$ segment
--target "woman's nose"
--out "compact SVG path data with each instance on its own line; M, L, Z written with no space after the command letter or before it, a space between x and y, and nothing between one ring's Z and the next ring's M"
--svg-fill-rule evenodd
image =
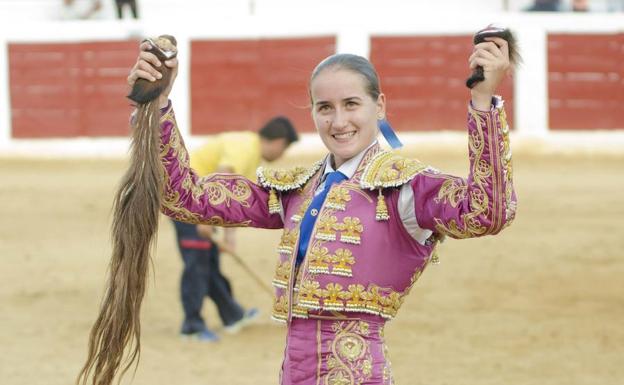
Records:
M348 118L346 113L342 111L338 110L337 110L332 120L332 128L337 129L342 129L346 127L348 123Z

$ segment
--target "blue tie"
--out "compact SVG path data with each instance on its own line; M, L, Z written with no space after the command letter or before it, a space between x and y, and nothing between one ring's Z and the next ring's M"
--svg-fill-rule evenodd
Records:
M338 171L334 171L327 174L322 190L314 197L303 218L300 228L300 234L296 264L299 265L302 261L306 253L310 239L311 233L322 205L332 185L348 178L342 173ZM315 215L311 214L314 209Z

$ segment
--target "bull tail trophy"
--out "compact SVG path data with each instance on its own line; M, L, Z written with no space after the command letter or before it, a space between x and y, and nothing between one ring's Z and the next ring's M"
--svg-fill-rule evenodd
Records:
M123 376L140 357L140 311L151 261L150 255L155 245L163 187L163 173L159 158L160 135L158 98L169 83L173 71L163 64L159 69L163 78L153 82L142 79L137 80L128 98L135 102L137 108L132 123L132 138L130 164L115 195L113 206L113 219L111 228L112 252L107 283L99 314L90 332L87 359L77 379L77 384L110 385L118 373ZM151 46L150 51L156 55L161 62L174 58L177 54L176 41L173 36L165 35L148 40Z

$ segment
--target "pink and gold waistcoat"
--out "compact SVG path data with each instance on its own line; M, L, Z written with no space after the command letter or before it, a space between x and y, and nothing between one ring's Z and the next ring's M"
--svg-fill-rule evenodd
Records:
M382 151L375 145L365 155L353 178L332 186L321 209L311 235L307 253L301 266L296 270L293 265L298 247L299 230L302 217L311 201L321 172L321 162L311 169L316 172L307 179L301 178L295 183L282 183L293 179L285 176L288 172L259 169L258 173L260 184L266 188L280 190L283 209L284 232L277 250L279 257L273 283L276 288L276 297L272 315L274 319L285 321L290 317L307 317L308 310L321 310L371 313L386 318L394 317L406 293L419 276L430 259L435 242L426 246L418 243L408 234L400 221L389 219L400 217L396 210L399 191L396 187L408 182L416 175L427 169L419 162L401 157L391 152ZM385 206L380 213L379 205Z

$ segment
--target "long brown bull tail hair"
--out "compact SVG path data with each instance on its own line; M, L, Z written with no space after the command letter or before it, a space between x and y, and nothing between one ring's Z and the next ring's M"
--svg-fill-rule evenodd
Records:
M138 81L129 97L137 103L136 115L132 120L132 139L130 165L122 180L114 199L111 233L112 243L112 255L107 286L98 317L90 332L87 360L78 377L77 383L84 385L92 378L91 385L108 385L112 383L120 368L122 377L134 363L138 364L140 356L140 310L145 291L151 251L155 245L163 188L163 173L159 157L160 147L159 107L156 99L169 81L170 73L164 74L169 69L162 65L163 77L157 82ZM157 49L175 48L175 39L164 36L170 45L158 38L154 52L162 61L170 58L161 58ZM145 86L153 87L152 83L158 83L159 91L147 90Z

